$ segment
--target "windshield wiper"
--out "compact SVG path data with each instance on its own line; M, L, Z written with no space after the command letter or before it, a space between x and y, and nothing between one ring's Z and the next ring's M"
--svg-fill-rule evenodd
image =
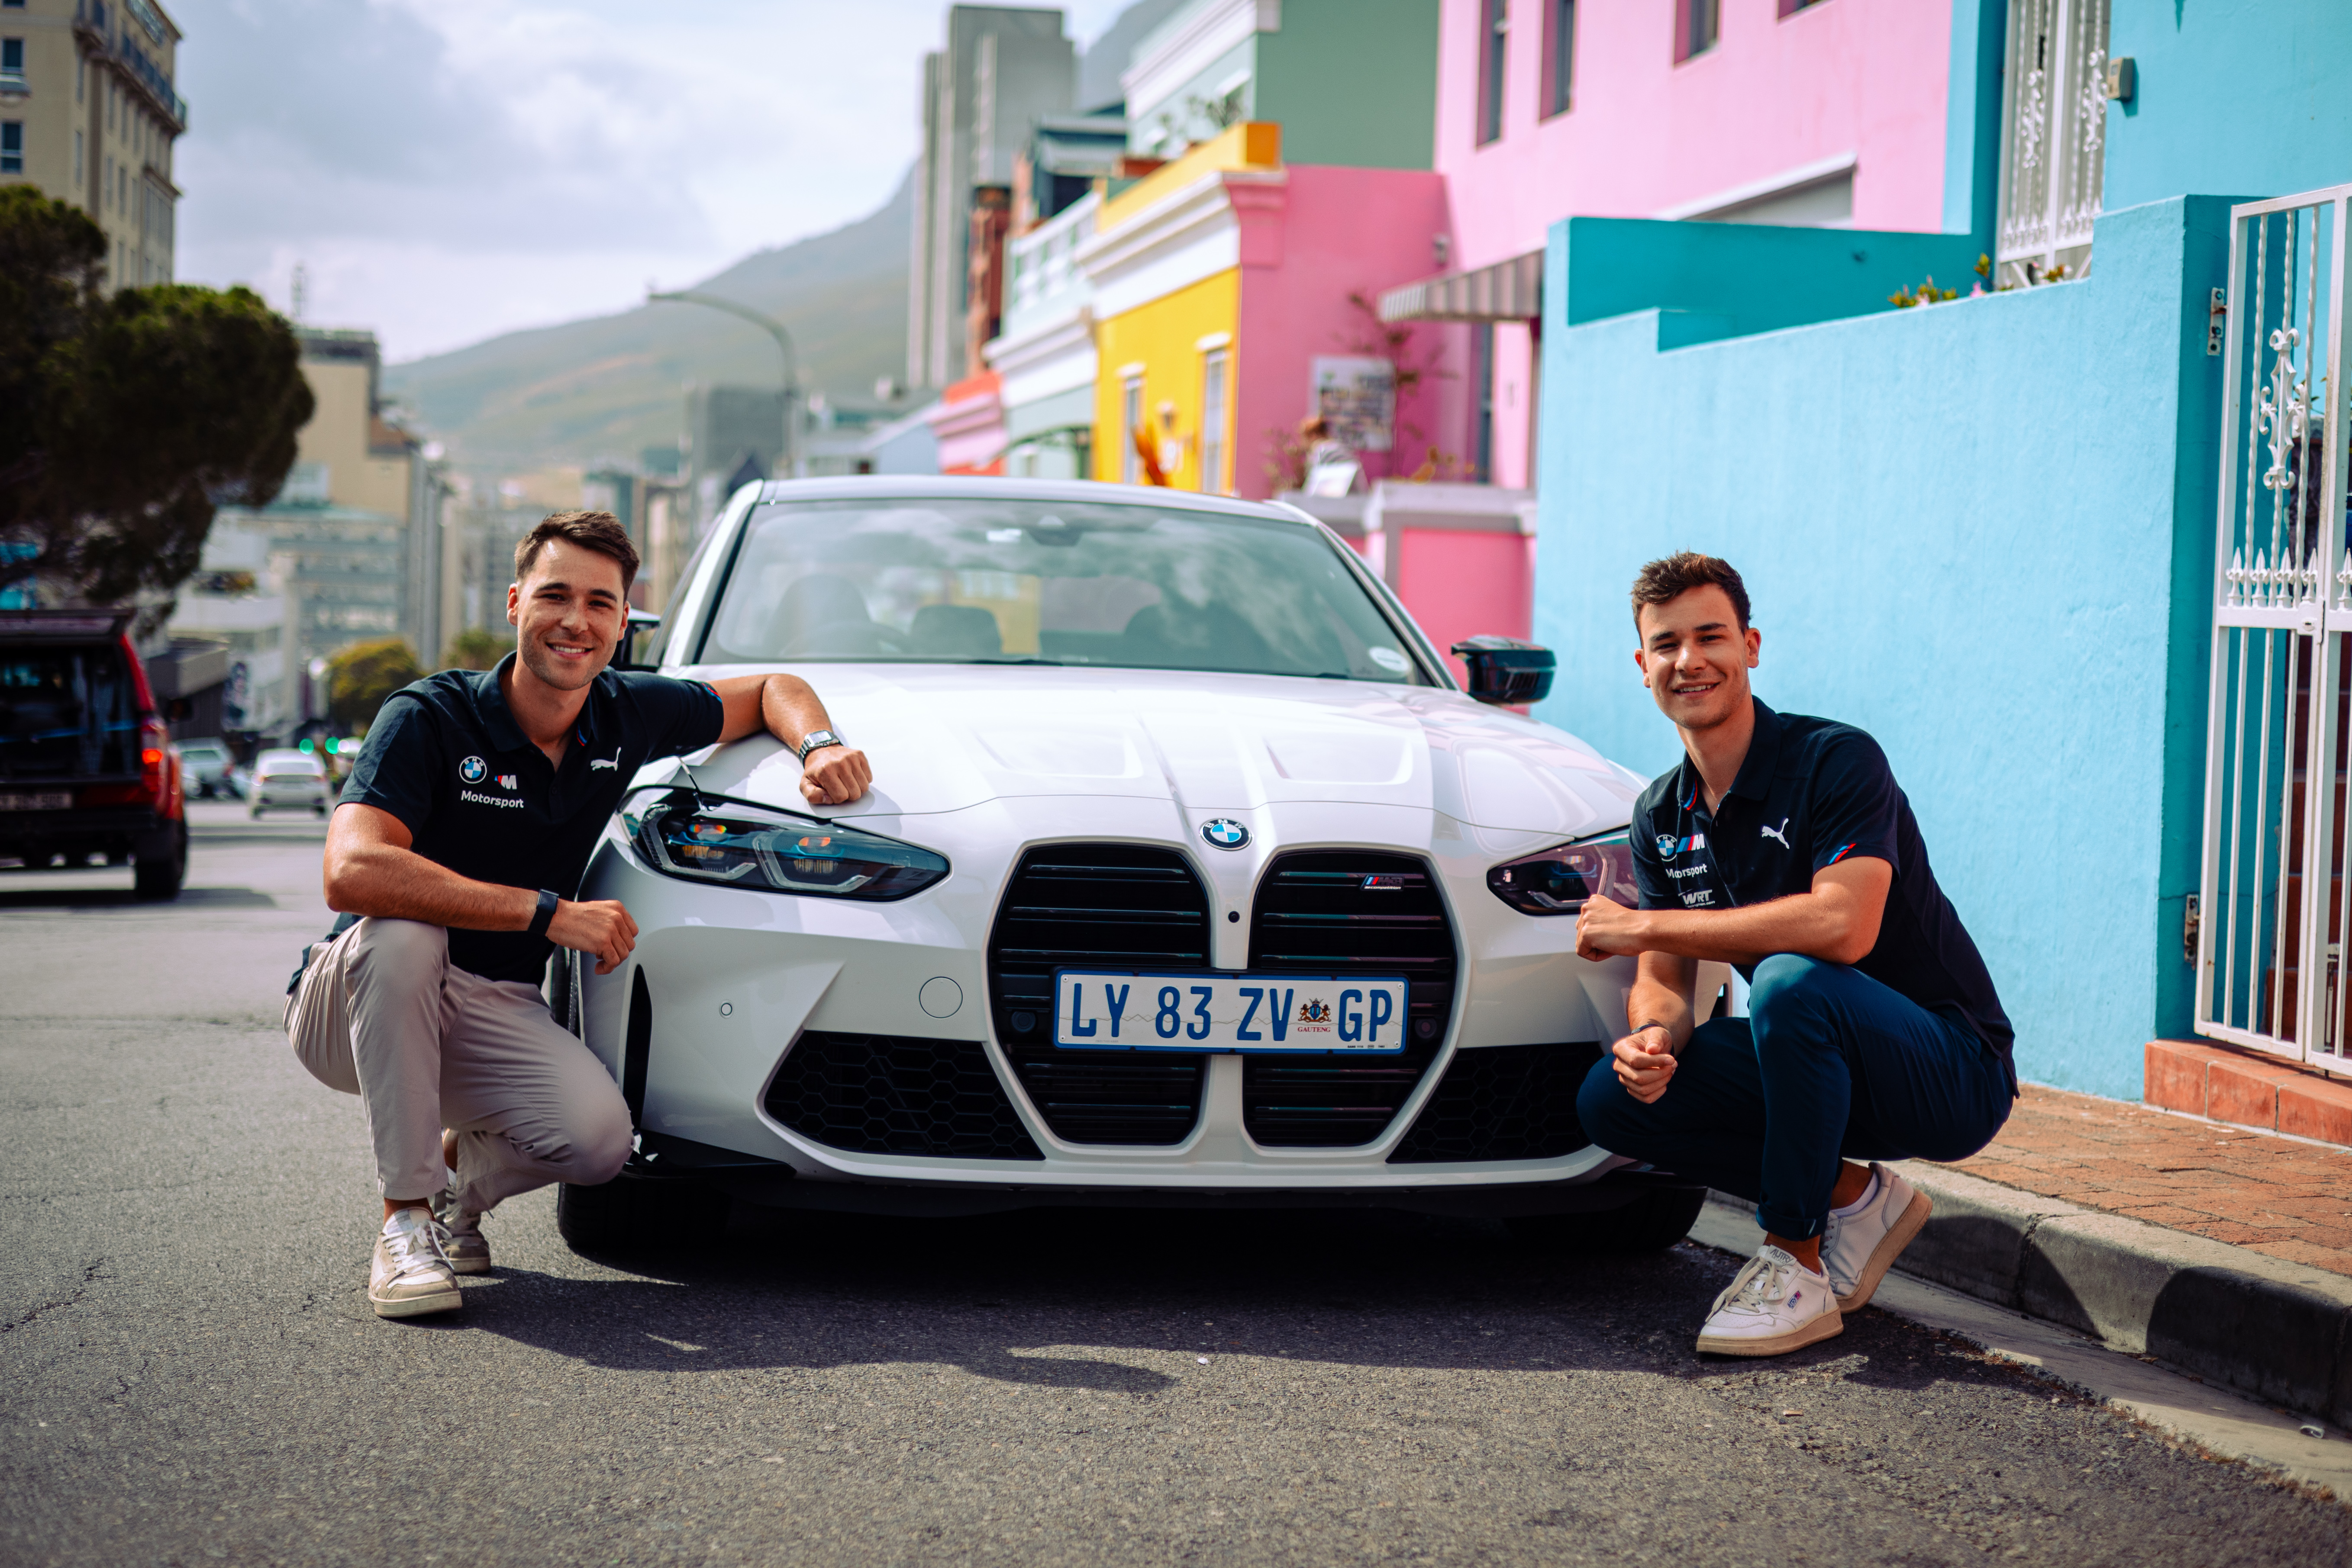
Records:
M1016 665L1064 667L1065 660L1037 657L1015 656L977 656L962 662L991 665Z

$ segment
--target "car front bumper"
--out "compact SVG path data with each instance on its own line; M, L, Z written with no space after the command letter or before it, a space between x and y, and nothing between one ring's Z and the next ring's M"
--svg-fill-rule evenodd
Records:
M1025 846L1086 832L1091 805L1016 800L977 808L998 821L960 824L961 838L1000 846L987 858L964 852L948 881L898 903L866 903L699 885L653 872L613 830L593 857L580 896L622 900L640 931L632 958L610 975L579 973L581 1034L630 1098L643 1138L633 1174L688 1173L792 1205L950 1213L1050 1204L1283 1206L1365 1204L1448 1212L1532 1213L1613 1206L1637 1194L1622 1186L1580 1193L1619 1162L1589 1143L1549 1158L1398 1159L1401 1145L1456 1062L1494 1047L1558 1054L1555 1085L1596 1058L1632 979L1632 961L1584 962L1569 951L1567 923L1517 915L1484 889L1491 851L1468 852L1458 866L1432 852L1427 820L1350 836L1428 859L1446 889L1462 962L1442 1045L1381 1136L1356 1147L1265 1147L1244 1126L1244 1057L1209 1056L1197 1120L1179 1142L1139 1146L1071 1142L1055 1135L1007 1058L991 1008L988 941L1011 868ZM1036 1158L898 1154L835 1147L783 1124L766 1101L787 1053L810 1034L969 1044ZM921 823L866 825L925 843Z

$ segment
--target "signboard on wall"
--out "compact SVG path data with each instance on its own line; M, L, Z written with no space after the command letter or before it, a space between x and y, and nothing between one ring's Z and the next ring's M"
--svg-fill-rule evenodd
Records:
M1391 449L1395 410L1395 367L1391 360L1377 357L1329 356L1312 359L1313 406L1329 425L1333 439L1354 451L1385 452Z

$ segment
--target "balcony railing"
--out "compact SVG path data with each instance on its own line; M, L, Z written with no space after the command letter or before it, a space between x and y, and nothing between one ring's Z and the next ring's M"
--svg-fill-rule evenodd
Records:
M1010 241L1007 247L1011 289L1006 313L1008 321L1045 306L1081 279L1074 262L1076 249L1092 236L1102 197L1091 193L1049 221Z
M119 7L102 0L76 0L75 23L97 45L100 56L117 65L152 97L156 107L182 132L187 127L189 110L188 102L175 92L171 76L126 35ZM142 28L160 46L165 32L161 19L143 0L122 0Z

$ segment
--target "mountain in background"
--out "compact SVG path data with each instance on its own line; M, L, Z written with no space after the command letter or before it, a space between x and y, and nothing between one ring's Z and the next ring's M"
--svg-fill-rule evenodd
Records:
M747 321L700 306L656 303L610 315L502 335L463 349L384 368L383 393L405 406L462 471L510 471L612 461L633 465L642 449L677 442L688 382L775 387L782 372L774 341ZM887 204L870 216L834 231L753 255L692 288L741 302L782 322L793 335L803 388L823 391L837 405L871 406L876 381L905 369L912 172Z

